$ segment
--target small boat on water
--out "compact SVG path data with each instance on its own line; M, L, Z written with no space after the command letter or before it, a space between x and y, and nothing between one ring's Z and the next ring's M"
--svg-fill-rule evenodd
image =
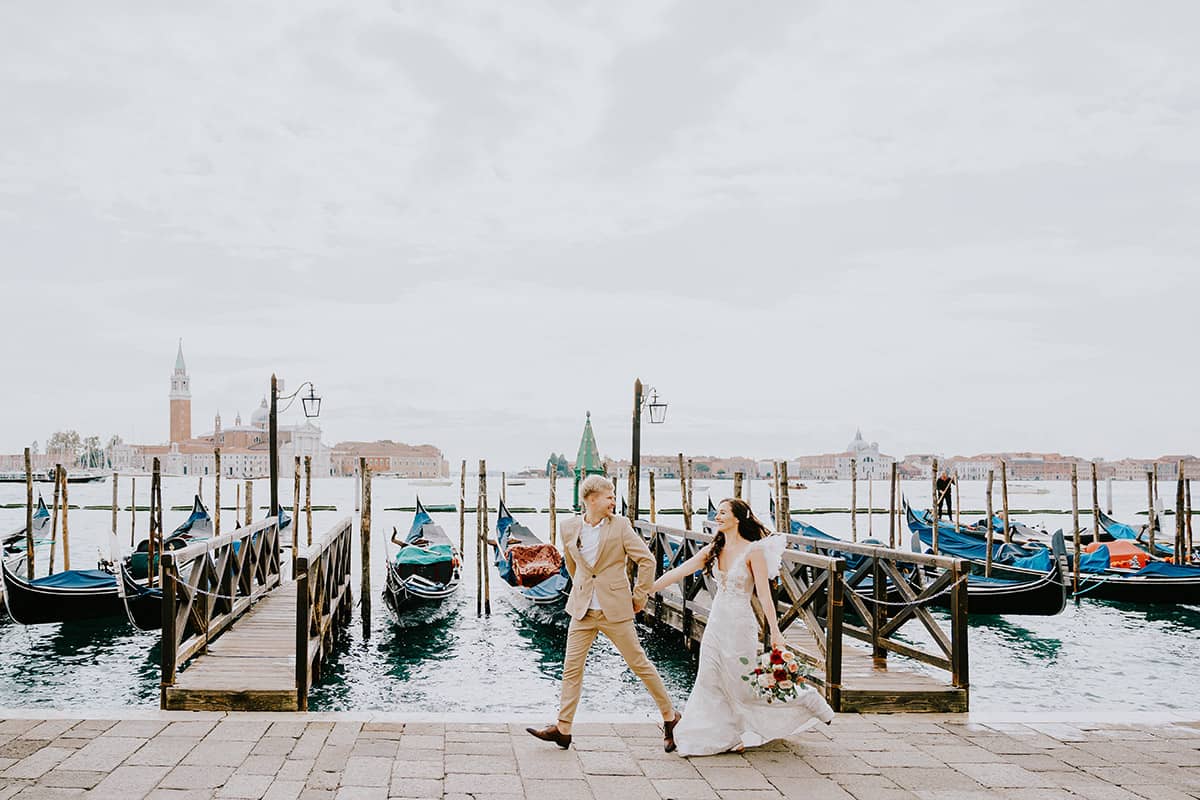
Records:
M179 549L193 541L209 538L213 535L213 521L199 495L195 495L190 515L186 520L162 540L163 550L172 550ZM148 553L149 541L146 539L139 542L134 552L124 560L133 578L144 581L148 575Z
M1144 557L1135 563L1132 559L1118 559L1119 566L1113 564L1113 553L1108 544L1102 541L1088 546L1084 553L1078 556L1080 575L1076 596L1140 604L1200 604L1200 567L1169 563L1151 556L1143 550ZM1014 534L1014 543L996 542L993 532L993 548L1021 546L1031 543L1033 534L1030 529L1018 530L1023 539ZM985 530L983 526L963 527L963 534L974 540L983 548L980 552L986 557ZM927 511L919 515L905 505L910 529L916 524L930 531ZM1075 554L1064 555L1064 584L1072 580ZM939 525L939 547L947 534L947 529ZM1019 567L1005 565L1009 571L1020 571ZM1129 541L1121 536L1114 544ZM1114 546L1113 550L1125 550Z
M89 473L85 472L73 473L67 472L67 483L89 483L102 481L108 478L108 473ZM0 483L26 483L26 474L22 471L0 472ZM55 479L55 469L33 471L31 479L35 482L46 483L53 483Z
M450 605L446 602L458 590L461 580L461 556L443 529L435 523L417 497L415 514L409 531L401 540L393 528L392 542L400 547L387 561L387 577L384 590L385 604L398 621L431 621L441 615L436 613L439 608Z
M29 581L13 572L14 563L6 560L1 564L7 611L14 621L24 625L92 619L119 615L123 609L114 574L103 570L68 570Z
M26 527L22 523L18 528L4 535L0 542L5 556L15 555L25 551L25 541ZM32 529L35 538L44 531L50 522L50 512L39 492L38 501L32 516Z
M527 605L539 607L555 612L563 611L570 592L571 581L563 557L556 547L542 542L528 528L516 521L501 500L496 525L496 538L493 544L494 561L499 575Z

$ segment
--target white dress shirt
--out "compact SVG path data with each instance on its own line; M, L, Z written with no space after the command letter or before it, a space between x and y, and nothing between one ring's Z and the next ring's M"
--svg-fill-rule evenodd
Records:
M603 520L595 526L588 524L585 519L581 519L581 526L579 538L579 549L584 559L590 566L594 566L600 550L601 532L606 520ZM593 590L589 608L595 610L601 609L601 605L598 599L597 593Z

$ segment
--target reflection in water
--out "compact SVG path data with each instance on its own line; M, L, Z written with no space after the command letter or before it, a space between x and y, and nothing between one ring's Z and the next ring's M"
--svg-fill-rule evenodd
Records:
M990 615L982 618L969 617L970 636L990 635L998 642L1006 644L1008 653L1021 659L1022 663L1039 660L1055 661L1062 647L1062 641L1056 637L1041 637L1029 628L1015 623L1026 618L1019 616L1000 616Z

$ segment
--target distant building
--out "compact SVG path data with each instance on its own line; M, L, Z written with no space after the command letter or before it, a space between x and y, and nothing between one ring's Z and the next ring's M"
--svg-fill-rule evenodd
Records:
M880 452L878 443L865 441L859 428L853 439L842 452L795 457L787 461L788 478L819 480L841 479L848 480L853 472L861 479L885 479L890 477L891 466L895 458ZM772 462L765 462L767 466L766 476L771 476Z
M371 442L351 441L341 442L333 446L331 457L334 474L347 476L356 474L362 458L373 473L386 473L405 478L449 478L449 465L441 450L430 444L412 445L385 440Z
M602 458L599 453L590 419L590 410L586 414L585 424L573 470L574 475L573 502L574 509L578 511L580 507L578 488L584 477L595 474L606 474L606 469Z

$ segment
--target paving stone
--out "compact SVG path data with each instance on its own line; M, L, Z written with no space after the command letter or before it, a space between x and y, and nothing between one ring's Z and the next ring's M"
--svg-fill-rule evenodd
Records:
M898 767L902 766L913 767L941 767L946 763L926 753L918 751L863 751L857 753L857 757L870 766L878 767L889 766Z
M306 782L306 788L331 789L335 789L340 786L342 775L341 771L327 771L314 769L310 774Z
M266 736L271 737L283 737L295 739L299 737L306 732L307 726L306 722L302 719L298 720L291 720L272 722L267 731Z
M404 778L393 778L389 788L389 798L398 798L426 800L440 800L443 796L443 780L439 778L408 777Z
M0 747L0 757L12 758L18 760L29 756L50 744L51 740L37 739L22 739L19 738L11 740Z
M641 776L623 776L589 775L587 780L596 798L620 798L620 800L660 800L661 796L648 778Z
M393 785L397 779L421 778L421 779L440 779L444 777L445 771L440 759L436 761L416 761L405 759L399 759L391 763L391 774Z
M215 731L193 747L180 762L185 765L207 765L236 767L249 756L256 742L252 740L237 740L223 741L217 738Z
M671 779L652 779L653 788L664 798L669 798L673 800L717 800L718 796L715 790L704 779Z
M264 736L273 723L260 720L248 720L233 718L227 718L220 721L210 734L208 738L225 742L246 741L255 742Z
M959 763L985 763L990 762L1001 763L1006 760L997 753L989 751L985 747L968 744L960 744L956 745L918 745L918 749L939 762L950 764ZM1021 753L1013 755L1029 755L1029 753ZM1043 755L1040 751L1032 755ZM1020 748L1024 750L1029 748Z
M221 787L233 774L234 766L208 765L179 765L170 770L160 784L162 788L197 789Z
M113 770L90 791L92 795L99 798L119 798L140 797L159 785L171 768L156 766L120 766ZM205 788L201 786L179 786L178 788Z
M350 757L347 762L343 774L342 786L350 786L387 787L391 776L392 759L377 757Z
M768 779L773 786L781 793L788 798L810 798L824 800L854 800L854 797L832 780L823 777L813 778L802 778L783 776L776 776Z
M108 771L114 769L146 743L147 739L111 736L106 735L89 742L62 762L62 768L75 770Z
M51 740L61 736L81 721L77 719L53 719L41 721L20 734L20 738Z
M298 739L284 736L273 736L269 735L257 741L251 751L251 755L273 755L288 756L297 745Z
M642 775L637 759L627 752L597 751L584 751L577 754L584 773L590 775Z
M519 795L524 796L524 791L522 781L520 777L514 774L466 773L447 773L444 782L444 790L447 794L458 793L477 796L481 793Z
M321 730L314 730L310 727L300 736L289 754L292 759L316 759L325 744L326 732Z
M847 792L860 800L915 800L915 795L911 792L898 786L889 779L881 775L839 775L835 774L828 777Z
M817 756L805 757L804 759L813 769L822 774L837 773L870 774L879 774L879 769L852 755L842 755L840 756Z
M214 796L216 790L210 789L197 789L189 790L156 788L146 795L144 800L211 800Z
M748 789L757 790L769 790L774 791L774 786L757 770L750 766L716 767L710 767L706 764L694 764L702 776L714 789L721 790Z
M100 771L74 771L55 769L44 774L38 782L41 786L90 789L99 783L106 777L107 773Z
M216 798L244 798L248 800L258 800L263 796L274 780L273 776L267 775L244 775L234 774L217 790Z
M624 740L617 736L599 736L581 739L580 741L571 743L577 750L585 752L598 751L625 752L629 750Z
M884 767L880 769L881 773L902 788L912 790L920 796L922 791L938 790L961 791L983 791L983 787L968 776L952 769L942 768L938 769L901 767L897 768Z
M701 774L690 761L680 758L672 760L639 760L638 764L642 774L653 780L674 780L701 779Z
M335 800L388 800L388 793L386 787L349 786L338 789L335 795Z
M0 773L0 777L11 779L37 779L50 770L56 767L77 751L65 748L46 746L23 758Z
M401 752L398 740L384 739L358 739L351 749L351 756L373 757L396 758Z
M1051 787L1055 785L1050 779L1041 777L1044 773L1033 772L1015 765L1001 764L974 764L960 763L953 765L955 769L967 775L981 785L990 788L1016 788Z
M190 720L188 721L172 721L159 733L159 737L166 736L179 736L202 739L216 727L217 720Z
M155 736L168 726L169 722L164 720L122 720L104 732L104 736L112 736L148 739ZM77 725L72 731L81 727Z
M503 741L483 741L479 742L461 741L447 741L445 745L445 753L450 754L483 755L512 755L514 748L507 739ZM402 747L399 753L403 754Z
M517 756L518 772L526 779L583 779L585 775L578 755L571 750L563 751L556 748L554 750L518 751Z
M187 754L200 743L199 739L180 736L159 736L148 741L125 760L124 764L133 765L156 766L174 766L180 763Z
M34 785L25 788L13 796L14 800L54 800L60 798L80 798L88 796L87 790L76 788L46 787L39 785Z
M420 749L439 750L444 748L445 739L439 735L425 735L410 733L406 731L400 738L400 747L405 750L410 749Z
M315 789L306 787L301 793L298 800L334 800L335 794L334 790Z
M262 797L262 800L297 800L304 790L305 786L304 781L286 780L282 780L276 779L271 783L266 792Z
M475 756L447 754L444 761L446 773L490 773L494 774L507 773L517 773L516 759L512 757L486 756Z
M316 768L328 771L339 771L343 770L352 750L352 745L326 744L316 758Z

